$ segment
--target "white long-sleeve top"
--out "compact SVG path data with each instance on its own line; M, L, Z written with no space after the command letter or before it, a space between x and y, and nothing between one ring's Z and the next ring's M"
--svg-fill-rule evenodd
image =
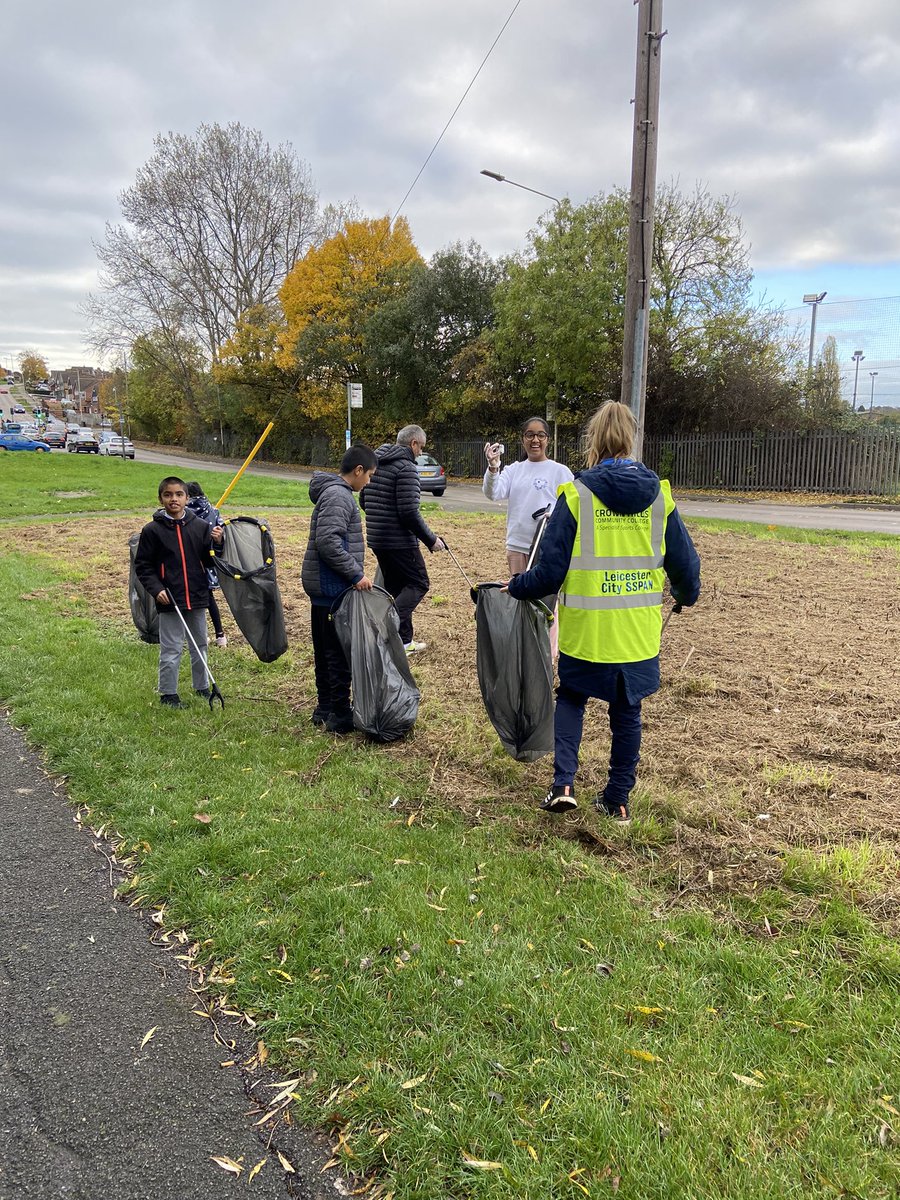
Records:
M527 553L530 549L535 527L534 513L548 504L555 505L557 489L560 485L573 480L573 474L565 465L547 459L541 462L526 460L510 464L497 473L492 473L489 468L485 472L482 490L488 499L499 502L507 499L507 549Z

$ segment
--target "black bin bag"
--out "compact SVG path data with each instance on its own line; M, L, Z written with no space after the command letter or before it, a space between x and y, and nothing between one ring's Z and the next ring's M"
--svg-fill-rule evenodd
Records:
M251 517L238 516L225 519L223 543L215 551L212 563L218 575L219 585L238 626L259 659L264 662L273 662L288 649L282 602L276 578L274 542L267 523Z
M505 750L517 761L533 762L554 750L553 676L549 641L548 608L539 602L517 600L499 589L501 585L480 584L473 592L476 604L476 656L478 680L485 708Z
M337 635L351 668L354 725L360 731L381 742L391 742L407 734L413 727L417 718L420 695L410 670L399 632L399 619L391 596L380 587L364 591L351 588L343 593L331 613Z
M130 561L129 578L129 602L132 618L141 639L150 644L159 644L158 621L158 612L155 600L139 581L135 569L135 557L141 533L133 533L128 541Z

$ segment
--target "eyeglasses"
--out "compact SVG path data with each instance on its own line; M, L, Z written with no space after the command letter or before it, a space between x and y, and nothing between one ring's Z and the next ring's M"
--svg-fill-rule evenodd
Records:
M532 440L536 439L541 440L548 440L548 434L543 431L526 431L523 435L523 440Z

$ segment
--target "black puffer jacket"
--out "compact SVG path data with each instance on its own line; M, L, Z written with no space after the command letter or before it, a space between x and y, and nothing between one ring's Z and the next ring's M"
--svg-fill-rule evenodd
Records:
M309 539L302 566L302 585L314 604L330 605L336 597L363 577L364 545L360 513L352 488L341 477L322 472L315 472L309 486L309 494L314 506Z
M186 508L182 521L173 520L160 508L142 530L135 557L135 571L142 585L155 598L164 588L179 607L187 610L206 608L209 603L209 589L207 567L212 565L211 525ZM159 612L174 612L173 605L158 604Z
M405 445L386 443L375 451L378 465L372 480L360 494L360 503L366 514L366 530L368 546L377 554L380 550L401 550L414 548L418 539L431 550L437 538L422 517L419 508L421 489L412 449Z

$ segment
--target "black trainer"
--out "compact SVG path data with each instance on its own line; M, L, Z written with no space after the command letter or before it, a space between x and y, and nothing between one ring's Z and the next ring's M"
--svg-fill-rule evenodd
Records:
M577 801L575 797L574 787L570 785L553 785L548 794L540 804L540 810L553 813L562 813L577 808Z
M212 694L210 688L194 689L196 695L201 698L209 700Z
M311 716L311 722L315 727L320 728L325 727L331 714L330 710L324 709L318 706L314 710Z
M181 700L177 693L173 694L161 694L160 701L162 705L178 709L183 709L187 707Z
M324 723L324 727L327 732L341 735L353 733L355 729L353 721L352 713L341 714L337 713L330 713Z
M627 826L632 823L628 803L609 801L604 794L599 794L593 802L594 806L599 813L613 820L620 825Z

